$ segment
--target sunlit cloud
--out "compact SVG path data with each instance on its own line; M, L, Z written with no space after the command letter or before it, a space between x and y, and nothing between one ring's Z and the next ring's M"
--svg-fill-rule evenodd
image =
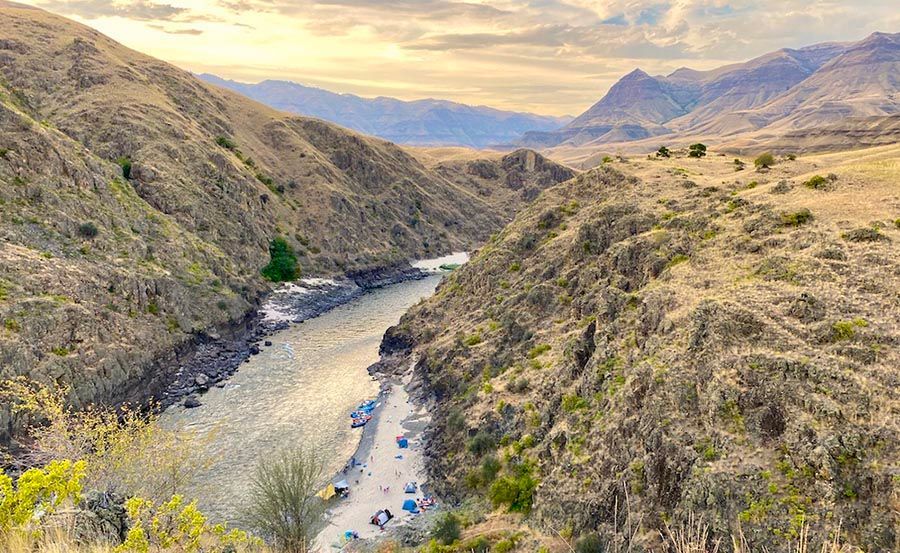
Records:
M596 101L621 76L638 66L651 74L666 74L682 66L704 69L747 59L784 47L800 47L818 42L857 40L876 30L895 32L900 30L900 13L894 0L872 0L863 5L849 0L785 0L778 2L737 0L326 0L25 0L31 3L84 22L129 46L196 72L212 72L226 78L253 82L268 78L283 79L364 96L389 95L407 99L439 97L470 103L552 114L577 114Z

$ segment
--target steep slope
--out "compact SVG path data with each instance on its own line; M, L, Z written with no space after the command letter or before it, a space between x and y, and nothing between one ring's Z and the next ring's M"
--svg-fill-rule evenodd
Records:
M491 199L492 203L504 206L511 217L514 213L514 208L525 202L530 202L545 188L573 178L576 173L569 168L556 163L533 151L521 149L497 158L482 158L471 160L454 160L440 161L431 166L434 171L448 179ZM496 186L499 181L505 186Z
M683 102L689 102L692 94L681 90L689 87L673 87L660 78L650 76L639 69L635 69L612 86L605 96L585 112L558 131L526 133L522 140L523 145L542 147L553 146L562 142L578 145L590 142L601 142L615 140L633 140L670 132L661 124L688 112Z
M481 106L472 106L446 101L429 99L413 101L405 101L383 97L369 99L349 94L340 94L287 81L268 80L253 84L222 79L214 75L204 74L199 77L210 83L231 89L272 107L293 113L324 119L357 131L383 138L397 143L422 146L455 145L478 148L514 143L528 130L547 131L556 129L568 122L569 118L544 116L499 110Z
M415 375L435 417L427 444L432 480L448 497L488 496L498 505L531 512L529 521L552 535L600 533L602 542L629 550L655 545L666 524L676 528L693 514L727 547L732 537L745 536L753 550L787 551L805 524L809 526L812 551L840 524L843 539L874 552L898 548L898 472L900 464L900 303L898 170L900 149L893 147L780 164L767 174L735 173L730 158L659 160L636 158L620 166L628 175L606 166L547 190L512 223L385 336L385 355L418 355ZM821 190L799 184L826 170L837 175Z
M689 114L668 122L667 126L675 130L688 129L725 113L756 108L783 94L818 70L822 65L843 52L846 46L838 44L823 44L797 50L783 49L722 71L713 72L699 82L699 95L693 100L696 107ZM666 80L678 82L677 72L669 76ZM722 129L733 132L739 129Z
M759 109L759 114L769 126L783 130L811 128L850 117L888 116L900 114L900 33L893 34L875 33L866 39L849 47L846 51L823 66L810 77L784 95Z
M71 386L74 404L140 399L158 389L179 348L243 318L266 287L259 276L272 238L283 235L298 253L304 274L333 274L390 265L409 259L474 247L509 219L511 204L496 206L479 193L437 175L398 147L316 120L289 116L203 82L170 65L128 49L89 28L35 8L0 1L0 267L0 379L22 374ZM8 414L0 408L0 439L10 429Z

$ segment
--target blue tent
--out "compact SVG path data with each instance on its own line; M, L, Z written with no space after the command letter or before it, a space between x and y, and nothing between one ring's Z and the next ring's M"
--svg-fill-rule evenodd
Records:
M418 508L416 502L412 499L408 499L404 501L402 509L411 513L418 513Z
M399 448L408 448L408 442L407 438L402 438L397 440L397 441Z
M417 484L414 482L409 482L407 484L406 482L404 489L406 494L407 493L416 493L417 488Z

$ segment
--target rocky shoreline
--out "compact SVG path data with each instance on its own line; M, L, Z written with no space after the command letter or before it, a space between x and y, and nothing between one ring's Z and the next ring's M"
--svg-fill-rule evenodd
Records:
M160 410L179 403L190 409L201 404L200 396L212 387L221 387L250 357L259 353L261 344L267 345L266 338L292 324L299 324L346 303L371 290L398 283L425 278L429 272L407 265L396 265L352 272L337 278L309 278L283 286L270 294L259 308L250 313L243 319L218 332L199 333L188 348L170 360L160 374L169 375L167 381L150 396Z

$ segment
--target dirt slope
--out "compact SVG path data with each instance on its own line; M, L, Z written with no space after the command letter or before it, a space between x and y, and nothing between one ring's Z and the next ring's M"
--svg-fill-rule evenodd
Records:
M495 239L441 286L436 296L413 309L385 338L385 353L404 353L410 345L422 356L416 370L426 395L435 402L429 452L433 479L449 497L489 496L518 508L528 502L528 478L539 481L528 521L551 535L570 530L577 536L599 531L605 540L622 534L623 511L641 523L640 546L654 545L665 522L685 521L692 512L710 525L726 550L741 531L755 550L787 551L806 522L815 548L840 521L844 539L872 551L898 550L900 443L900 263L900 150L896 146L781 162L771 172L735 171L732 158L651 160L644 158L608 165L547 190ZM817 189L802 185L818 174Z

